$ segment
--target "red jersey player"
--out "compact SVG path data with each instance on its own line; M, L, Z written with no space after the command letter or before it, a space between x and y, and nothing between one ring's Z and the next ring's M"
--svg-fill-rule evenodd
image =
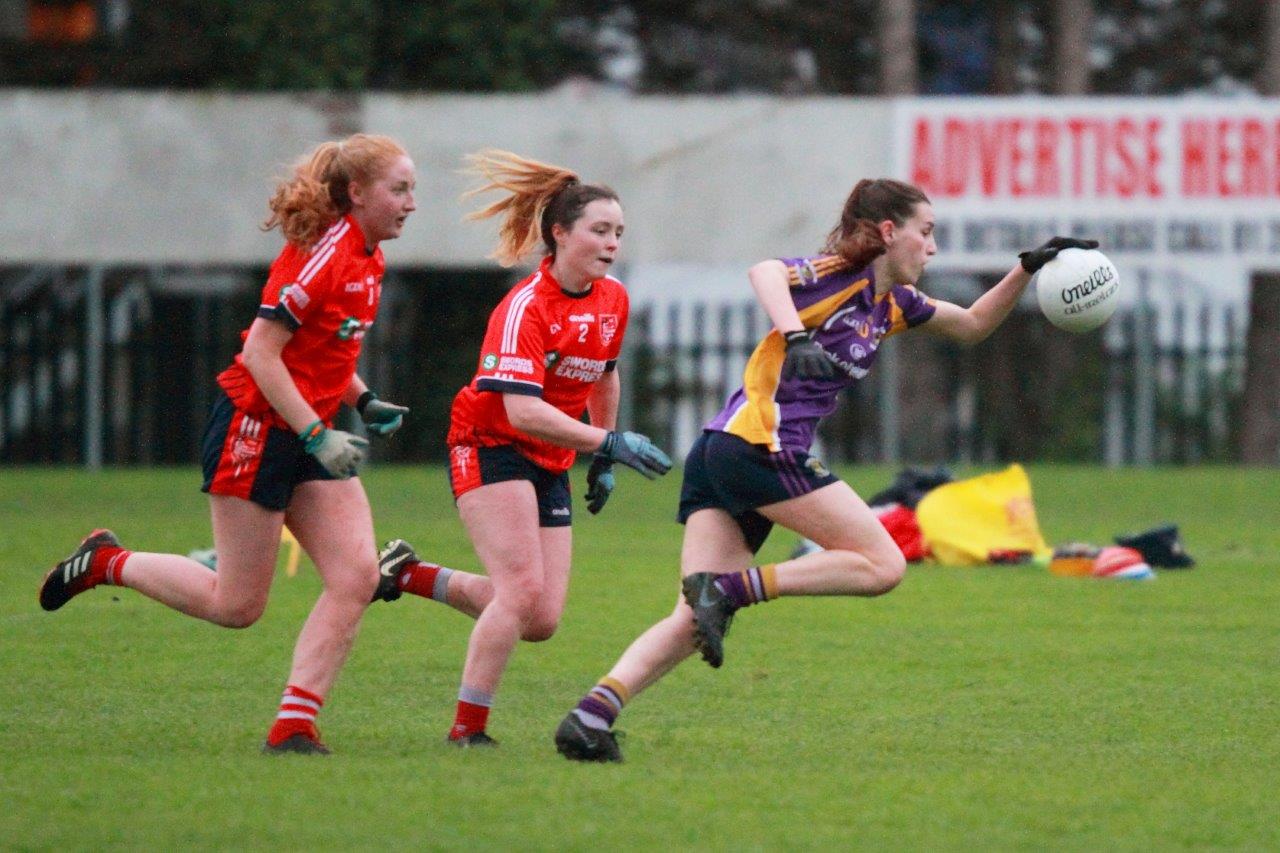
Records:
M110 530L96 530L46 576L39 595L42 608L55 611L74 596L103 583L127 586L182 612L227 627L248 627L264 612L284 522L315 562L325 588L298 639L287 687L264 752L328 753L313 722L349 651L363 612L378 584L370 505L355 474L364 456L365 440L330 426L342 403L356 407L370 431L384 436L398 428L408 409L378 400L355 372L362 339L377 313L384 263L379 242L397 237L414 208L414 165L402 147L388 137L359 134L315 148L276 189L266 227L280 226L288 242L272 266L255 322L243 333L243 350L217 379L221 389L203 438L204 491L209 492L218 572L182 556L125 551Z
M405 590L442 601L479 618L471 635L454 723L447 741L460 746L493 745L485 730L489 708L517 640L544 641L554 633L566 600L571 554L571 505L567 471L579 451L596 451L588 477L588 510L598 513L614 486L612 463L620 462L653 479L671 468L670 459L641 434L615 432L620 386L615 366L626 328L628 304L623 284L607 275L618 251L624 225L619 197L608 187L581 183L573 172L493 150L473 157L472 164L489 182L478 191L501 189L507 195L473 217L504 216L497 259L512 265L542 240L547 253L536 271L508 294L491 315L474 380L455 397L448 437L451 485L459 511L488 577L454 571L419 561L408 544L395 539L382 551L379 596L391 601Z

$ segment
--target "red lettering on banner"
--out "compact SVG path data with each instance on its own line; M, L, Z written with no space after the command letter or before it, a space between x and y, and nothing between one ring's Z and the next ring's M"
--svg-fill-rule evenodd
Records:
M1209 170L1208 159L1209 137L1208 123L1203 120L1185 120L1182 125L1182 191L1184 195L1193 197L1209 195Z
M928 194L939 192L934 170L937 164L930 131L931 125L927 119L918 119L915 124L913 136L910 177L910 181Z
M1072 195L1077 196L1083 195L1083 171L1084 151L1082 137L1086 123L1084 119L1072 118L1067 121L1066 125L1071 138L1071 159Z
M1137 191L1139 184L1139 166L1135 152L1130 147L1131 143L1136 143L1137 128L1133 121L1127 118L1121 118L1116 125L1116 151L1120 164L1120 169L1115 175L1115 191L1122 198L1131 198Z
M1011 195L1016 198L1023 197L1028 191L1022 180L1022 169L1024 161L1021 137L1025 126L1023 121L1019 119L1013 119L1007 122L1007 133L1009 153L1009 190Z
M1280 122L1267 123L1256 117L1211 119L1189 119L1182 124L1182 191L1188 197L1253 198L1280 196Z
M1269 188L1274 195L1280 196L1280 119L1277 119L1273 127L1273 140L1275 140L1273 147L1273 157L1271 161L1272 169L1272 178Z
M1246 119L1242 126L1242 155L1241 194L1250 197L1266 196L1266 180L1264 154L1266 133L1262 123L1256 119Z
M979 120L976 123L980 184L983 194L989 197L996 195L1004 136L1003 122L998 121L990 123Z
M1099 198L1106 194L1106 185L1107 173L1104 167L1105 154L1110 150L1110 138L1109 129L1104 122L1097 120L1091 120L1089 124L1094 134L1094 155L1093 159L1094 183L1094 195Z
M1146 153L1146 194L1154 199L1163 196L1163 190L1158 177L1161 152L1158 142L1158 136L1163 122L1157 118L1150 118L1146 123L1145 131Z
M1026 200L1083 199L1160 200L1170 191L1189 199L1280 199L1280 120L1271 109L1265 113L1221 107L1211 110L1169 109L1175 120L1143 110L1139 115L1073 113L1009 115L945 115L912 118L910 178L933 197ZM1169 187L1161 174L1162 167L1168 167Z
M941 167L942 175L941 187L946 196L961 196L967 191L968 181L968 171L967 167L970 157L970 135L966 124L962 120L951 118L944 123L944 142L942 147L943 159Z
M965 116L917 117L913 123L909 173L912 181L933 196L1029 199L1077 198L1158 199L1166 193L1158 172L1164 155L1160 142L1165 119L1154 117L1065 115L1060 117L969 117ZM1270 138L1257 129L1230 149L1222 150L1208 142L1182 151L1183 186L1207 182L1203 194L1224 191L1213 182L1230 178L1245 150L1250 164L1260 164ZM1253 187L1270 175L1250 165L1245 185ZM1216 128L1209 126L1205 133L1213 137Z
M1217 150L1215 182L1218 196L1224 198L1232 197L1232 190L1228 182L1228 171L1231 167L1234 153L1225 141L1231 129L1232 121L1228 119L1220 119L1216 126L1216 137L1215 141Z
M1039 196L1055 196L1059 194L1060 173L1057 155L1059 132L1057 123L1048 119L1041 119L1036 122L1034 163L1035 175L1033 194Z

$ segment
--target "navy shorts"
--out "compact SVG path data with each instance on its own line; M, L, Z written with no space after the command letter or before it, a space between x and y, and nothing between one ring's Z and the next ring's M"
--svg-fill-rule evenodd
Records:
M251 501L270 510L281 511L287 508L295 487L302 482L335 479L311 454L306 453L303 442L290 429L266 425L260 418L239 411L220 388L202 438L203 492L234 496Z
M774 524L754 510L759 507L802 496L839 480L816 458L804 451L784 449L777 453L770 452L766 446L752 444L737 436L720 431L706 430L694 443L685 460L678 519L683 525L694 512L709 508L721 509L733 517L741 529L752 553L759 551Z
M541 527L557 527L570 526L572 521L571 497L567 472L555 473L539 466L521 454L511 445L492 446L452 445L449 449L449 479L455 501L465 493L486 484L515 480L528 480L535 488Z

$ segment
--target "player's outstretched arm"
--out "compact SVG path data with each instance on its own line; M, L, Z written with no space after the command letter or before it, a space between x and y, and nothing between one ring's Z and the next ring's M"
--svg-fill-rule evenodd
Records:
M1004 321L1014 308L1031 279L1032 275L1064 248L1097 248L1097 241L1063 237L1055 237L1035 249L1020 253L1018 262L1002 280L980 297L967 309L943 300L938 300L935 314L923 327L927 332L968 344L973 344L985 339Z

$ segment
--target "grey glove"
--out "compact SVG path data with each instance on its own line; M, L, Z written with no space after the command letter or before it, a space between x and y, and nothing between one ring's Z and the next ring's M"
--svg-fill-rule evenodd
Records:
M356 408L369 432L385 437L390 435L400 428L403 422L403 416L411 410L407 407L380 400L373 391L367 390L358 398Z
M321 421L316 421L301 432L298 437L304 442L304 449L316 458L325 470L339 479L348 479L355 476L366 457L368 441L358 436L342 431L325 427Z
M610 431L596 452L598 458L602 458L607 462L618 462L634 469L650 480L667 473L672 466L672 462L665 452L658 448L645 436L639 433Z
M597 454L593 459L586 478L588 488L585 495L587 502L588 511L592 514L598 514L606 503L615 487L615 479L612 468L613 462L606 457Z

